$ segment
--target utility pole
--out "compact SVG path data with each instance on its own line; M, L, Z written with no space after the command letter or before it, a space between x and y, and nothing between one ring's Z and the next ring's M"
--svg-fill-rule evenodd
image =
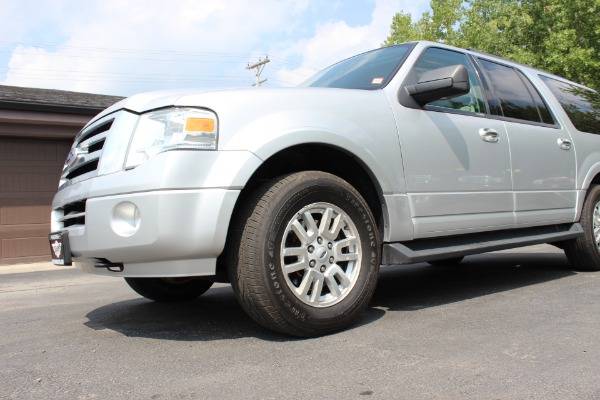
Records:
M260 76L266 64L270 62L268 55L263 59L261 58L260 57L258 61L252 64L248 63L247 67L246 68L247 70L251 70L255 69L255 76L256 80L254 84L251 86L257 87L261 86L261 84L266 82L267 80L266 78L261 80Z

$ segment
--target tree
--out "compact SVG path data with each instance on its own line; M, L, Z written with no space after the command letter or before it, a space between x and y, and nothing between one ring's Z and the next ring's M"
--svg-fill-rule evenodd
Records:
M430 40L466 48L471 48L490 53L542 69L595 88L600 88L600 0L430 0L431 11L423 14L419 20L413 21L409 14L400 12L393 17L390 34L385 43L387 45L416 40Z

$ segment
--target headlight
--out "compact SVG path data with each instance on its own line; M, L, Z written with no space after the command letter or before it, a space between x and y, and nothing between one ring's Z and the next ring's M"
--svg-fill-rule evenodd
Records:
M209 150L216 150L218 135L217 117L214 113L206 110L191 108L178 108L174 107L149 112L141 115L134 132L127 156L126 168L132 168L137 166L156 155L167 150L180 149Z

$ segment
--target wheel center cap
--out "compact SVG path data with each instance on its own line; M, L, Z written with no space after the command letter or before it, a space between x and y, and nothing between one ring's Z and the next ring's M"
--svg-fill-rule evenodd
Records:
M319 245L315 245L314 255L317 260L323 260L327 259L328 255L328 251L326 247Z

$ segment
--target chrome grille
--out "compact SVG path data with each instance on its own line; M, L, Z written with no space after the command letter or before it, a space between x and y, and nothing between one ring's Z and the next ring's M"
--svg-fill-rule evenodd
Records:
M105 120L101 120L82 130L76 137L63 168L61 179L61 187L68 181L75 180L82 180L94 176L96 173L104 145L114 121L114 117Z

